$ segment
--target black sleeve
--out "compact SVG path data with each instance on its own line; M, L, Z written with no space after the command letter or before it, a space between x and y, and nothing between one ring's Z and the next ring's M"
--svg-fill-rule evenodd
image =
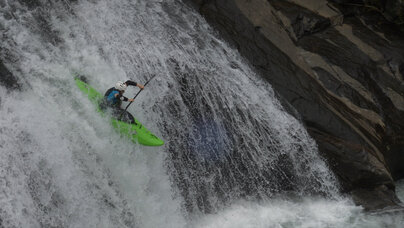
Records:
M128 98L120 94L118 94L117 98L121 100L122 101L128 101Z
M125 83L125 84L133 86L137 86L137 83L130 80L127 80Z

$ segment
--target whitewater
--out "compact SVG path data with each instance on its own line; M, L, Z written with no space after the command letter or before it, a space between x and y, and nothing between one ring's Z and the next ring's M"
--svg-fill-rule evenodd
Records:
M13 90L0 86L0 227L194 227L402 227L404 220L398 213L364 213L361 207L355 206L349 196L343 194L335 177L319 154L315 142L309 136L294 110L281 102L272 88L239 54L235 48L228 45L189 4L175 0L131 0L27 1L0 0L1 59L17 79L20 89ZM131 79L142 84L154 75L156 77L129 108L130 112L153 133L166 141L163 147L147 147L135 144L118 134L103 116L98 115L95 107L80 91L73 81L76 74L85 75L92 86L103 93L117 81ZM397 190L399 197L404 197L404 183L398 183ZM138 91L130 87L125 93L129 98Z

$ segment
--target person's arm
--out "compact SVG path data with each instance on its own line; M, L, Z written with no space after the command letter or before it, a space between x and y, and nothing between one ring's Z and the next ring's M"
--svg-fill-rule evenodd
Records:
M134 82L129 80L124 83L127 84L129 87L129 85L134 86L136 86L140 88L140 89L144 89L144 86L143 85L136 82Z
M137 82L131 81L132 80L128 80L124 83L129 86L129 85L132 86L137 86Z

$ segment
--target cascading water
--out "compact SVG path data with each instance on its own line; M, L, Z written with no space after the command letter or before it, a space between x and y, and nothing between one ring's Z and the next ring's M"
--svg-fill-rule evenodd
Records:
M369 227L369 218L360 215L360 209L338 193L338 184L317 152L316 146L299 122L283 109L270 86L245 63L236 51L223 42L198 14L182 2L173 0L159 1L102 0L96 1L2 1L0 3L1 57L21 85L21 90L10 90L0 87L0 181L3 187L0 196L0 224L5 227L335 227ZM120 137L74 84L73 76L76 72L87 75L90 84L102 92L114 85L114 81L130 78L142 83L153 75L158 75L129 109L135 117L153 132L165 140L165 146L158 148L142 147ZM399 225L401 220L395 219L370 219L371 224ZM125 94L129 96L137 91L131 88Z

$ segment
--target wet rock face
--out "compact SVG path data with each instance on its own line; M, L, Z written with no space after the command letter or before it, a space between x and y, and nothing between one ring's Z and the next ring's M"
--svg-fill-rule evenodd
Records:
M39 0L22 0L8 1L0 0L0 13L3 13L5 20L10 22L13 21L24 24L29 29L35 31L35 33L40 34L45 41L53 45L58 45L62 42L58 31L55 31L51 23L51 19L50 8L59 9L66 12L71 9L69 4L78 1L76 0L59 1ZM10 90L17 89L21 89L22 84L10 71L11 67L19 62L19 58L7 49L13 50L12 46L16 44L10 36L4 25L0 24L0 39L1 43L0 52L0 86L3 86ZM21 17L21 12L29 12L34 17Z
M3 63L4 62L0 61L0 85L12 90L15 89L20 89L21 87L17 80L7 68Z
M71 11L70 4L78 1L76 0L53 1L49 0L16 0L12 1L5 1L4 3L0 3L4 8L6 16L8 20L14 19L17 21L24 21L25 25L30 29L41 35L44 40L55 46L56 46L62 43L59 32L53 28L51 20L52 17L50 9L56 9L67 12ZM21 11L28 12L32 15L32 19L30 20L27 18L19 18L18 13L14 13L17 11ZM59 13L60 19L62 19L63 15Z
M372 11L377 14L381 15L387 20L396 24L401 25L401 29L404 29L403 25L404 21L404 1L400 0L330 0L333 2L337 3L342 7L346 8L350 8L349 12L356 11ZM345 12L348 10L344 10Z
M201 14L235 47L269 80L277 92L299 112L311 135L317 141L320 151L326 158L343 185L343 190L352 194L356 202L371 210L397 205L398 201L394 194L394 181L404 177L404 104L404 36L395 24L386 19L385 15L346 6L350 1L304 0L234 0L224 1L214 0L204 1L193 0ZM381 200L379 196L383 196L386 200Z

